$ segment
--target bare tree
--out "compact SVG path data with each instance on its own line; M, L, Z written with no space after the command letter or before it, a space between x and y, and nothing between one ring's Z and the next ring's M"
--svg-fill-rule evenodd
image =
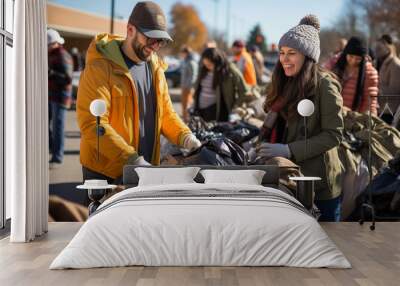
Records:
M342 37L349 38L353 36L360 35L364 35L368 33L368 26L364 25L365 21L364 17L365 13L362 7L358 4L357 0L347 0L345 4L345 8L344 12L341 17L339 17L334 26L338 33L340 33Z
M329 28L322 29L320 34L321 40L321 63L334 52L336 45L341 37L349 39L352 36L368 36L369 42L371 44L384 33L390 34L395 40L400 41L400 0L347 0L345 3L345 9L342 14L333 25Z
M390 34L395 38L400 39L400 0L354 0L355 4L360 8L364 10L367 23L369 27L371 37L374 39L385 33Z

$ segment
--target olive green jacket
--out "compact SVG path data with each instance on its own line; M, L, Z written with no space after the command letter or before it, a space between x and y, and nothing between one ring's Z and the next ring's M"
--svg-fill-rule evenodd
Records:
M250 93L251 93L250 87L246 83L240 71L234 64L230 63L229 66L229 73L227 77L225 77L221 85L217 86L216 91L217 100L216 104L217 114L216 118L219 118L219 114L221 109L221 96L223 96L224 101L226 104L227 110L230 114L234 107L235 107L251 99ZM195 109L198 109L199 96L201 89L201 81L202 80L198 79L195 85Z
M288 120L287 125L286 143L288 145L292 155L292 160L301 167L302 173L306 176L317 176L323 179L316 183L315 196L315 200L326 200L338 197L341 193L341 176L344 170L338 156L338 147L342 139L343 125L342 109L343 105L341 94L341 87L339 83L327 73L320 73L317 86L310 98L315 106L315 112L309 117L307 117L307 152L305 152L304 119L298 115Z

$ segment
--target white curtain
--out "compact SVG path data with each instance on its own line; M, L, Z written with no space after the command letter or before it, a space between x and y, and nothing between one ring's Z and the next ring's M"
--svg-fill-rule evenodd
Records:
M47 79L47 46L46 23L46 0L17 0L15 3L13 55L14 64L12 88L13 93L6 98L6 187L11 190L11 233L10 242L28 242L48 231L48 110Z

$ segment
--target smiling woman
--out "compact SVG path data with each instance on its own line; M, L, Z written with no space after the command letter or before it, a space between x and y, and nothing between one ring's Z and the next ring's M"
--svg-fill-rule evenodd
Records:
M322 214L320 220L339 221L340 217L340 178L342 171L340 166L337 148L340 142L343 125L341 113L342 105L342 100L339 92L340 86L330 73L319 67L317 63L320 55L319 27L319 21L316 16L310 15L303 18L298 25L283 35L279 43L280 57L273 74L271 86L265 105L265 110L268 118L273 120L266 121L265 126L271 129L275 128L277 135L272 142L262 143L258 155L267 160L273 157L285 157L300 165L303 173L307 176L317 176L323 179L316 183L316 203ZM299 102L304 99L310 99L315 104L315 112L309 118L309 123L307 127L302 124L296 109ZM303 149L306 133L311 135L309 148L310 152L304 154ZM286 126L283 131L279 126ZM277 122L285 122L278 126ZM272 138L264 138L270 142Z
M297 75L300 71L302 66L303 66L305 60L305 56L296 50L288 47L283 47L280 49L280 53L279 60L282 65L283 68L286 76L289 77Z

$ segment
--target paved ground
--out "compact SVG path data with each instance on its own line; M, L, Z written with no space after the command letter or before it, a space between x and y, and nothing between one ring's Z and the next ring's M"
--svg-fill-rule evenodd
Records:
M55 169L50 169L50 194L56 194L61 196L78 202L83 201L84 197L83 193L75 189L75 186L82 183L82 179L81 166L79 160L79 154L80 134L76 119L76 112L73 110L69 110L67 114L65 137L65 150L64 161L62 165ZM174 107L178 114L181 114L180 95L180 89L172 89L170 92Z

